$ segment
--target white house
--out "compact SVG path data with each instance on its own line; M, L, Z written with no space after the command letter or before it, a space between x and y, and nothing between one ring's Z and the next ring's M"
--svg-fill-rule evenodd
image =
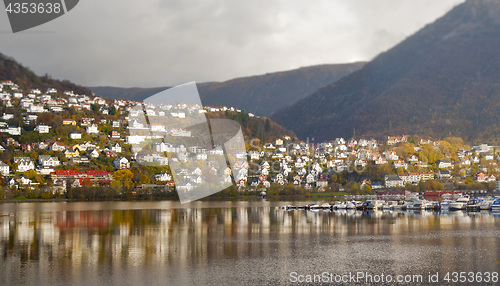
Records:
M55 142L49 147L49 151L61 151L61 152L65 151L67 147L62 143L56 142Z
M69 134L69 138L72 139L81 139L82 137L81 133L73 132Z
M52 167L59 166L60 164L60 162L58 158L57 157L53 157L49 155L40 155L38 158L38 164L43 167Z
M45 110L43 104L31 104L29 107L29 112L34 113L39 113L47 111L46 108Z
M46 125L37 125L34 130L39 132L40 134L43 133L49 133L50 129L50 126Z
M50 175L53 171L54 173L54 168L52 167L40 167L36 169L36 172L40 175Z
M402 179L397 175L385 175L385 187L387 188L400 187L404 187L404 183Z
M439 169L445 169L453 167L452 162L449 160L439 160L435 162L437 163L435 164L437 164Z
M121 153L122 151L122 147L119 143L115 143L110 145L110 150L111 150L117 153Z
M0 173L4 176L8 175L10 172L10 168L7 164L2 161L0 161Z
M439 179L444 179L451 178L451 175L449 170L439 170L438 175L437 175Z
M92 149L87 151L87 155L91 157L92 158L97 158L101 155L99 153L96 149Z
M30 170L34 170L35 168L33 161L28 157L14 157L14 163L17 163L18 165L17 169L15 170L18 172L24 172Z
M402 160L397 160L395 161L394 162L394 167L396 168L400 168L407 169L408 165L407 163Z
M7 128L2 130L2 132L5 132L10 134L11 135L21 135L21 127L14 127L10 126Z
M115 169L121 170L122 169L126 169L130 168L130 163L127 158L123 157L119 157L121 158L118 158L113 161L113 165Z
M158 173L154 176L156 181L162 181L164 182L172 180L172 178L170 174L166 172L161 172L163 173Z
M86 127L86 132L89 134L97 134L99 133L98 126L96 124L92 124Z

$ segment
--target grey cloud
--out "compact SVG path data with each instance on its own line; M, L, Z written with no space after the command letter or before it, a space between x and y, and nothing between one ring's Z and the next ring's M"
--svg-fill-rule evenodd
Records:
M7 27L1 30L0 52L13 57L39 74L50 73L54 78L68 79L84 85L151 86L162 86L194 81L226 80L231 78L324 63L339 63L357 60L369 60L443 14L464 0L404 0L398 1L380 0L320 1L310 2L294 0L284 1L233 1L229 0L185 1L152 1L86 0L80 2L72 11L54 21L28 31L15 34L9 33ZM8 25L5 13L0 13L0 23L4 28Z

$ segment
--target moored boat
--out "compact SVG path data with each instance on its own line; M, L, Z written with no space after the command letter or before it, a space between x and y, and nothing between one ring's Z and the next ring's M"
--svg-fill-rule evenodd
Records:
M470 198L466 205L466 210L469 211L479 211L480 209L480 203L479 199L475 198Z
M317 204L309 204L307 207L307 209L312 210L316 210L320 208L321 207Z
M494 203L494 199L490 198L487 198L480 202L480 209L483 210L490 210L492 207L493 201Z
M399 201L397 205L393 206L393 210L399 210L397 211L406 210L407 208L407 202L405 201Z
M462 196L464 197L460 197L454 201L450 203L449 208L451 210L465 210L468 202L470 198L467 196Z
M382 208L382 202L377 200L367 200L362 204L360 209L363 210L377 210Z
M396 201L388 201L382 206L383 210L394 210L394 207L398 205L398 202Z
M323 209L330 209L331 205L328 203L324 203L319 206Z
M360 206L361 204L361 203L356 201L349 201L351 202L347 202L346 205L346 209L356 209L359 203Z
M500 198L498 198L494 199L494 200L491 207L492 211L500 211Z
M437 201L435 201L431 203L431 209L435 211L441 210L441 202Z
M446 199L444 201L443 199L440 203L440 206L442 210L448 210L450 206L450 203L453 201Z

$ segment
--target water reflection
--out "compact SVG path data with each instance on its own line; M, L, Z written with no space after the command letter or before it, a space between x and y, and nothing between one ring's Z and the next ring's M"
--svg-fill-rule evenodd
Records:
M330 211L282 210L269 203L203 202L189 208L158 208L157 203L142 203L141 208L122 209L111 203L98 207L91 205L53 204L49 206L41 204L0 205L0 274L7 284L31 283L44 284L104 283L121 284L168 281L191 284L201 280L209 283L224 282L229 277L247 282L270 281L286 284L289 271L353 271L362 270L398 272L413 271L420 272L438 269L450 271L498 271L500 233L498 213L484 212L471 213L463 212L440 213L432 212L406 212L388 211L366 212L348 210Z

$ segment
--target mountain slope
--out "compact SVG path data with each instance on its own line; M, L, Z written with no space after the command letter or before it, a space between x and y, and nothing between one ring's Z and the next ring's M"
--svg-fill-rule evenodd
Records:
M492 139L500 130L500 55L500 1L486 0L470 0L458 6L432 24L428 25L390 50L378 56L359 70L333 84L321 89L290 107L277 112L273 118L279 123L295 131L300 138L313 137L321 139L329 139L341 136L351 136L355 131L356 135L377 136L392 134L411 133L439 137L451 134L470 139Z
M83 86L77 85L66 80L60 81L51 78L47 75L40 77L27 68L18 63L13 59L1 54L0 55L0 80L12 80L23 87L30 88L40 88L45 90L50 87L55 88L60 92L64 92L66 90L71 90L78 94L83 94L90 95L91 91Z
M207 106L230 106L240 108L246 111L260 115L269 116L279 109L288 106L309 95L320 88L330 84L362 67L364 63L353 63L349 64L339 64L312 66L289 71L271 73L263 75L238 78L223 82L213 82L197 84L203 104ZM140 101L168 87L152 88L126 88L104 87L89 87L97 95L109 98L119 98Z
M66 90L71 90L78 94L84 94L89 95L92 93L89 89L67 81L62 81L51 79L48 75L40 77L27 68L21 65L11 58L0 54L0 81L5 80L11 80L20 86L23 93L26 93L29 89L34 88L42 89L44 91L49 88L56 88L59 92L57 96L65 97L61 94ZM240 124L246 140L256 138L263 142L277 138L281 138L285 135L295 138L295 132L288 130L266 117L252 117L244 112L229 111L224 112L211 112L207 113L207 118L224 118L234 120ZM163 90L166 88L159 88L155 91L154 89L126 89L131 91L124 96L130 95L137 96L138 93L145 98L149 96L149 92L155 93ZM86 112L87 116L97 118L103 116L90 110ZM211 84L200 84L198 89L202 90ZM113 91L119 90L122 96L124 90L112 88ZM126 116L123 112L121 116ZM4 136L0 132L0 137ZM19 109L19 114L21 113L21 109Z

